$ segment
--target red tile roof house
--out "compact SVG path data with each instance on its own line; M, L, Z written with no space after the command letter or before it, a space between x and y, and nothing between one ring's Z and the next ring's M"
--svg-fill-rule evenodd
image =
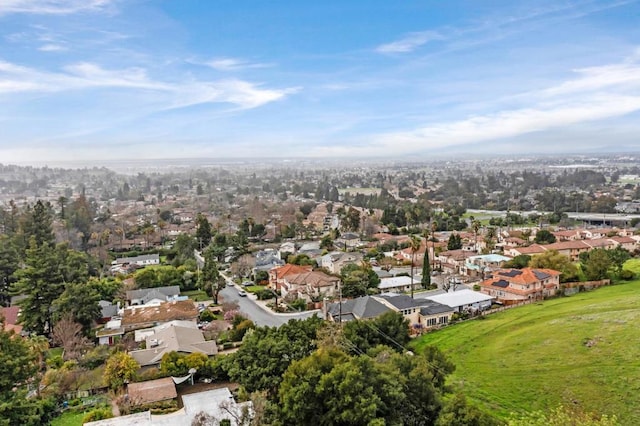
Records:
M578 261L581 253L590 251L593 247L587 241L583 240L576 241L570 241L558 242L551 244L544 245L543 248L548 251L549 250L555 250L564 255L568 257L573 262Z
M554 296L560 287L559 279L560 275L559 271L548 269L542 269L524 268L522 269L505 269L495 272L492 278L486 280L480 283L482 293L495 297L498 303L502 303L508 305L524 301L541 299L545 297Z
M276 290L280 290L286 276L292 274L297 274L304 273L312 271L312 267L309 265L302 266L290 264L286 264L286 265L273 268L269 271L269 288Z
M337 295L337 290L340 283L340 278L317 271L312 271L296 274L289 274L285 276L281 288L282 296L291 299L299 298L304 299L308 302L321 300L325 297L331 298Z

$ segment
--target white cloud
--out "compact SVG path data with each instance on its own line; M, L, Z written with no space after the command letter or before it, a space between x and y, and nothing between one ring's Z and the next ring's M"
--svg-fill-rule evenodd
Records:
M486 141L512 138L529 133L563 128L573 125L622 116L640 110L640 65L625 63L608 65L577 70L578 77L554 86L537 93L527 93L515 97L522 105L490 114L469 116L461 120L427 124L412 130L375 135L369 138L367 142L358 147L321 147L316 150L315 155L387 155L391 153L399 155L433 149L441 149Z
M83 12L87 12L104 10L114 3L116 0L2 0L0 3L0 15L14 13L41 14L50 14L65 15Z
M253 83L241 80L199 81L181 82L157 81L150 78L143 68L131 68L115 70L107 70L93 63L81 62L64 67L64 72L54 73L40 71L6 62L0 61L0 95L21 92L45 92L52 93L73 90L86 90L96 88L117 88L133 90L137 93L141 91L150 91L159 95L154 98L159 110L179 108L206 103L229 103L244 109L254 108L283 98L287 95L297 92L299 88L275 89L264 89Z
M378 52L387 54L390 53L405 53L410 52L421 46L425 45L429 42L443 39L444 37L436 31L424 31L420 32L411 33L399 40L389 43L381 45L376 48Z
M214 69L221 71L232 71L251 68L266 68L272 66L271 64L261 63L255 63L240 59L232 58L217 58L210 61L204 62L204 64Z
M43 45L37 49L40 51L47 52L51 52L64 51L68 49L66 47L59 44L54 44L51 43Z

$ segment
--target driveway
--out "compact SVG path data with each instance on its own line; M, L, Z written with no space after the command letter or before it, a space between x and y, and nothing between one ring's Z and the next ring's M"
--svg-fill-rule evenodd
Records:
M275 313L255 300L255 296L249 293L244 297L239 296L238 292L240 288L235 284L232 286L227 286L218 293L224 301L231 302L236 302L239 306L239 310L243 313L257 325L262 326L277 327L287 322L291 319L304 319L319 313L318 311L307 311L299 313L289 313L285 314ZM228 282L232 282L232 280L223 274L220 275Z

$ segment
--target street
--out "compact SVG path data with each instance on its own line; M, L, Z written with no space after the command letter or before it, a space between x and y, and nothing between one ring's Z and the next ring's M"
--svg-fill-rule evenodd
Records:
M298 313L278 314L272 312L266 308L259 305L253 299L254 295L248 294L245 298L238 295L239 286L234 285L232 286L227 286L220 291L219 295L223 301L230 302L236 302L239 306L239 310L255 323L256 325L261 326L277 327L287 322L291 319L304 319L313 316L318 311L310 311ZM221 274L229 283L232 280L223 274Z

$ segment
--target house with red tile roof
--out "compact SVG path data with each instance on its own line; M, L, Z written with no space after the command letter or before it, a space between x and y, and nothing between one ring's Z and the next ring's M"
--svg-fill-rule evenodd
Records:
M284 277L281 289L282 296L291 299L305 299L308 303L314 300L321 300L325 297L332 297L337 295L337 290L340 283L340 278L318 271L311 271L295 274L288 274Z
M273 268L269 272L269 288L276 290L280 290L284 281L285 277L290 274L298 274L312 271L312 267L309 265L300 266L300 265L289 264L285 264L285 265Z
M495 297L499 303L510 304L531 300L536 300L555 295L560 287L559 277L561 273L558 271L550 269L544 269L524 268L522 269L504 269L494 272L492 277L480 283L481 291L487 295Z

